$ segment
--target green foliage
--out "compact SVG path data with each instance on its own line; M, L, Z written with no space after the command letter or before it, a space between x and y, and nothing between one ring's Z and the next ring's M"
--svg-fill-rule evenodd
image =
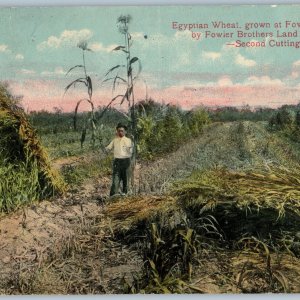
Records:
M162 123L163 124L163 128L161 134L160 133L161 139L161 151L164 152L171 151L175 150L178 146L178 145L183 138L183 123L181 118L176 109L170 108L172 109L169 109Z
M295 121L297 128L300 128L300 111L297 111L296 114Z
M145 262L142 279L137 278L133 285L130 287L129 292L150 294L151 293L159 294L180 293L186 293L191 287L188 283L191 278L193 270L192 266L197 256L200 247L199 238L194 230L186 225L181 224L171 228L169 226L163 227L158 219L158 223L151 223L145 237L145 242L142 251L143 258Z
M139 153L139 157L143 159L152 159L158 156L176 149L183 143L189 139L201 134L203 126L210 122L207 111L201 108L186 112L175 106L161 104L151 99L140 101L135 105L135 114L137 121L137 136ZM77 115L77 127L79 132L74 132L72 129L73 114L57 111L53 113L43 111L39 112L33 112L29 114L29 118L39 133L52 158L56 158L83 154L87 150L93 150L92 136L90 131L86 131L85 144L81 148L80 143L81 132L85 129L84 124L87 113L81 113ZM101 122L103 125L97 127L95 134L96 147L101 147L108 144L115 131L115 127L118 122L127 123L128 119L124 114L113 108L99 107L94 113L97 123ZM133 135L132 128L129 128L128 135ZM52 125L55 124L55 132Z
M142 100L136 103L135 108L135 112L136 112L138 116L143 116L147 115L147 116L151 115L152 117L156 119L160 119L167 107L165 105L155 101L151 98L150 98L146 100Z
M154 158L150 148L151 142L154 142L153 139L155 123L152 116L151 115L149 116L139 117L138 119L137 132L139 140L138 149L139 153L141 154L143 158L150 159Z
M210 121L209 116L205 110L203 109L196 109L196 110L190 112L191 116L188 119L188 126L192 135L197 135L201 133L203 129L203 126L208 124Z
M150 228L148 249L144 253L147 258L150 265L150 269L155 270L162 281L168 275L175 265L179 268L181 275L186 275L189 279L191 272L191 263L193 258L197 253L198 241L194 230L185 225L180 225L171 230L171 231L161 228L154 223L152 223Z
M39 172L38 167L36 163L30 164L24 162L14 163L14 164L4 160L0 160L0 212L9 212L17 209L23 205L34 201L39 200L44 191L40 184L39 177Z
M28 113L28 117L31 123L35 128L39 135L52 134L56 134L69 132L73 132L73 121L74 113L65 113L56 109L55 113L43 110L41 111L32 111ZM81 114L77 123L80 123L79 127L82 127L83 121L83 117Z
M270 118L269 125L271 129L279 130L283 130L289 128L291 128L294 122L294 120L290 112L286 109L280 109Z
M138 123L137 125L138 131L138 144L140 157L144 159L151 159L156 156L176 150L180 145L189 139L195 137L201 133L204 126L208 124L210 121L208 114L205 110L201 108L187 112L182 111L181 109L175 106L167 105L161 105L150 99L151 100L141 101L136 106L136 111Z
M229 122L246 120L251 121L257 122L258 121L268 121L274 112L274 109L270 108L258 108L252 109L247 105L241 108L233 107L222 107L215 109L210 109L209 112L210 117L212 121L223 122Z
M287 105L278 109L274 115L269 119L268 128L270 131L278 132L276 133L287 139L287 141L292 142L297 144L298 148L300 144L300 114L299 105L295 106L287 106Z

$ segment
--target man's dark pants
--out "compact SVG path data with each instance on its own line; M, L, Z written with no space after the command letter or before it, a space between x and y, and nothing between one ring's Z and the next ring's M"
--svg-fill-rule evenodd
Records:
M115 194L119 193L120 182L122 181L122 191L125 195L128 191L129 180L130 172L130 158L125 158L121 159L115 158L113 161L113 167L112 184L110 192L110 196L112 196Z

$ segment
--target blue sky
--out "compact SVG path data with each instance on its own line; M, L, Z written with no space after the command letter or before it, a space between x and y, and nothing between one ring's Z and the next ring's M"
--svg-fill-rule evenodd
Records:
M226 38L192 40L190 30L179 31L172 29L172 23L210 23L213 21L238 22L242 28L245 22L284 22L288 20L300 23L300 6L250 6L158 6L96 7L0 8L0 61L2 70L0 79L9 82L14 93L23 95L24 107L30 109L50 109L56 105L68 110L85 92L79 88L70 92L66 97L62 98L65 86L79 75L78 71L65 77L65 73L70 67L81 63L81 51L76 46L79 41L86 40L93 51L87 53L87 68L92 77L95 89L95 103L102 106L112 96L108 85L101 85L101 80L109 68L123 61L122 53L112 52L113 47L123 43L123 36L117 31L116 20L120 14L129 14L133 17L129 28L133 38L132 55L138 56L142 62L142 80L136 90L141 99L145 93L145 82L147 83L149 96L159 101L172 102L188 108L202 104L207 105L251 105L274 106L286 103L298 103L300 67L299 48L290 47L238 48L225 44L234 40ZM266 39L250 38L245 41ZM299 37L293 40L300 40L300 30ZM197 30L203 34L204 30Z

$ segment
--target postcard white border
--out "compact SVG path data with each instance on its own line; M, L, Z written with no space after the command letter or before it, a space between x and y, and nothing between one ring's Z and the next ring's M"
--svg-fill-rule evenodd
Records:
M245 0L247 1L238 0L178 0L115 0L56 0L0 0L0 6L79 6L86 5L84 6L95 5L111 5L115 6L117 5L121 6L132 5L197 5L195 4L207 5L230 4L228 5L248 4L252 5L259 4L269 5L276 4L300 4L300 0Z
M300 0L259 0L261 1L253 0L243 1L239 0L172 0L94 0L21 0L0 0L0 8L11 6L15 7L34 6L83 6L106 5L115 6L138 5L202 5L220 5L224 4L235 5L269 5L276 4L280 5L296 4L300 4ZM253 299L258 300L278 299L283 300L289 299L294 300L299 299L300 294L225 294L211 295L205 294L179 295L173 294L171 295L81 295L55 295L51 296L43 295L27 295L13 296L14 299L47 299L53 300L70 299L74 299L78 298L87 300L102 299L124 299L128 300L137 299L162 299L167 300L180 299L178 300L186 299L209 300L215 299L220 300L249 300ZM11 299L11 296L0 296L0 299Z

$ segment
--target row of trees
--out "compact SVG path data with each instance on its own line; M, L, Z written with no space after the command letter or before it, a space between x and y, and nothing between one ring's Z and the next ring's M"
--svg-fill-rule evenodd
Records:
M268 108L258 108L254 109L249 106L250 105L246 105L244 106L239 108L235 107L221 107L214 109L210 109L209 112L212 121L227 122L240 121L244 120L253 121L268 121L274 113L276 109Z
M60 110L56 108L55 112L51 112L43 110L39 111L33 111L28 114L31 122L41 135L66 133L66 132L74 132L74 113L72 112L67 113ZM100 122L106 126L111 127L115 126L119 122L127 122L128 120L124 115L124 114L113 108L100 107L94 110L94 116L96 124L100 123ZM76 119L76 126L78 131L82 131L90 114L89 112L83 112L77 114ZM102 113L105 109L105 114Z

